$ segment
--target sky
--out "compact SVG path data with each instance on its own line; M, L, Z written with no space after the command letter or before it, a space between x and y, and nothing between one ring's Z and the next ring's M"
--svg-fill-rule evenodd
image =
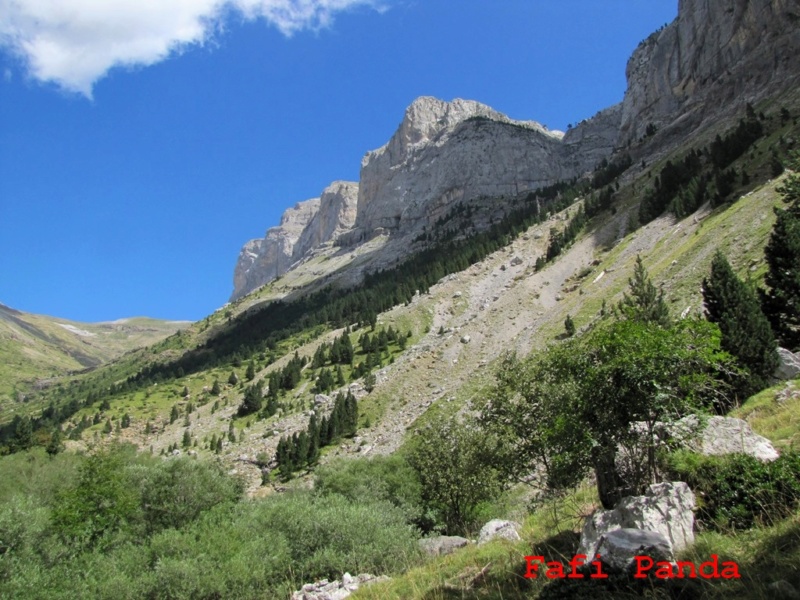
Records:
M227 0L0 0L0 302L23 311L91 322L138 316L197 321L224 304L232 291L233 270L241 246L278 223L282 212L296 202L318 196L332 180L357 180L362 156L389 141L410 102L421 95L478 100L516 119L533 120L560 131L623 99L626 61L639 42L677 15L677 0Z

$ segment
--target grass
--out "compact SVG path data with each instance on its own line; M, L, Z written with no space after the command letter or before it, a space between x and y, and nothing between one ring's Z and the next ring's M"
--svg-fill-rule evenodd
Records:
M779 451L800 448L800 385L797 380L781 383L762 391L749 399L740 407L731 412L730 416L738 417L747 421L755 431L768 438Z

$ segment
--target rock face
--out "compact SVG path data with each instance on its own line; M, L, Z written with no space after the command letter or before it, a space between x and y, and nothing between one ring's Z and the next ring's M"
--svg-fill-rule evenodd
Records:
M622 113L621 103L601 111L591 118L580 123L575 127L567 131L563 139L563 147L562 152L565 168L572 173L579 175L592 171L603 159L608 158L618 145L619 136Z
M561 132L551 132L538 123L515 121L478 102L458 99L448 103L431 97L420 97L409 106L398 129L386 145L366 154L362 162L355 232L350 241L368 238L378 229L393 231L400 229L408 230L435 221L455 202L485 196L513 195L553 183L569 174L561 165Z
M619 145L642 138L649 124L662 128L681 118L683 128L695 127L700 120L718 116L720 111L732 106L740 110L745 102L752 102L778 89L786 89L789 81L797 79L800 60L800 29L797 25L799 11L796 0L730 0L723 2L703 0L680 0L677 20L648 37L634 52L627 65L628 86L622 106Z
M681 482L652 484L645 495L623 498L613 510L598 510L587 520L582 531L578 553L594 556L605 535L614 530L630 528L659 533L668 540L672 551L677 552L694 542L693 532L695 496L686 483Z
M338 181L333 183L324 190L319 200L319 208L301 234L293 250L293 260L300 260L322 244L335 240L354 225L356 213L358 194L358 184L354 182Z
M334 240L354 224L358 190L358 183L337 181L326 188L320 197L298 203L284 212L279 225L268 230L264 238L247 242L241 250L234 272L234 290L230 300L235 300L283 274L295 263L323 244Z

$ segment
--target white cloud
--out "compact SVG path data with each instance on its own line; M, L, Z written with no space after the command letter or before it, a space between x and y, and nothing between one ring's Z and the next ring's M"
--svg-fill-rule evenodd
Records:
M54 82L62 88L91 97L93 85L115 66L151 65L194 44L204 44L221 24L226 12L235 10L247 19L264 19L288 36L304 29L318 29L331 25L334 14L357 5L377 5L379 0L0 0L0 43L23 60L30 75L41 81Z

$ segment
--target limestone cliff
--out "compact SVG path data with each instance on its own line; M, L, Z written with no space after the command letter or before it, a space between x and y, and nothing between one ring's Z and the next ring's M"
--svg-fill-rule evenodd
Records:
M754 102L788 86L797 81L800 61L800 6L796 0L680 0L678 15L673 23L648 37L634 52L627 65L628 88L623 102L620 132L620 143L641 139L650 124L660 129L675 124L684 131L696 127L705 119L718 118L723 111L740 110L745 102Z
M294 248L293 255L294 260L300 260L322 244L335 241L341 234L349 230L355 223L358 193L358 184L354 182L338 181L333 183L324 190L320 198L319 208L301 234Z
M348 237L351 242L371 236L377 229L408 230L420 223L436 218L437 209L461 200L484 195L491 196L510 195L552 183L565 175L558 156L562 133L549 131L538 123L513 120L478 102L458 99L448 102L429 97L420 97L409 106L398 129L385 146L367 153L362 161L355 232Z
M245 295L251 291L285 273L293 263L293 251L296 244L305 228L319 209L320 199L315 198L297 204L285 211L278 226L270 228L263 239L251 240L245 244L240 253L234 272L234 290L230 299L234 300Z

